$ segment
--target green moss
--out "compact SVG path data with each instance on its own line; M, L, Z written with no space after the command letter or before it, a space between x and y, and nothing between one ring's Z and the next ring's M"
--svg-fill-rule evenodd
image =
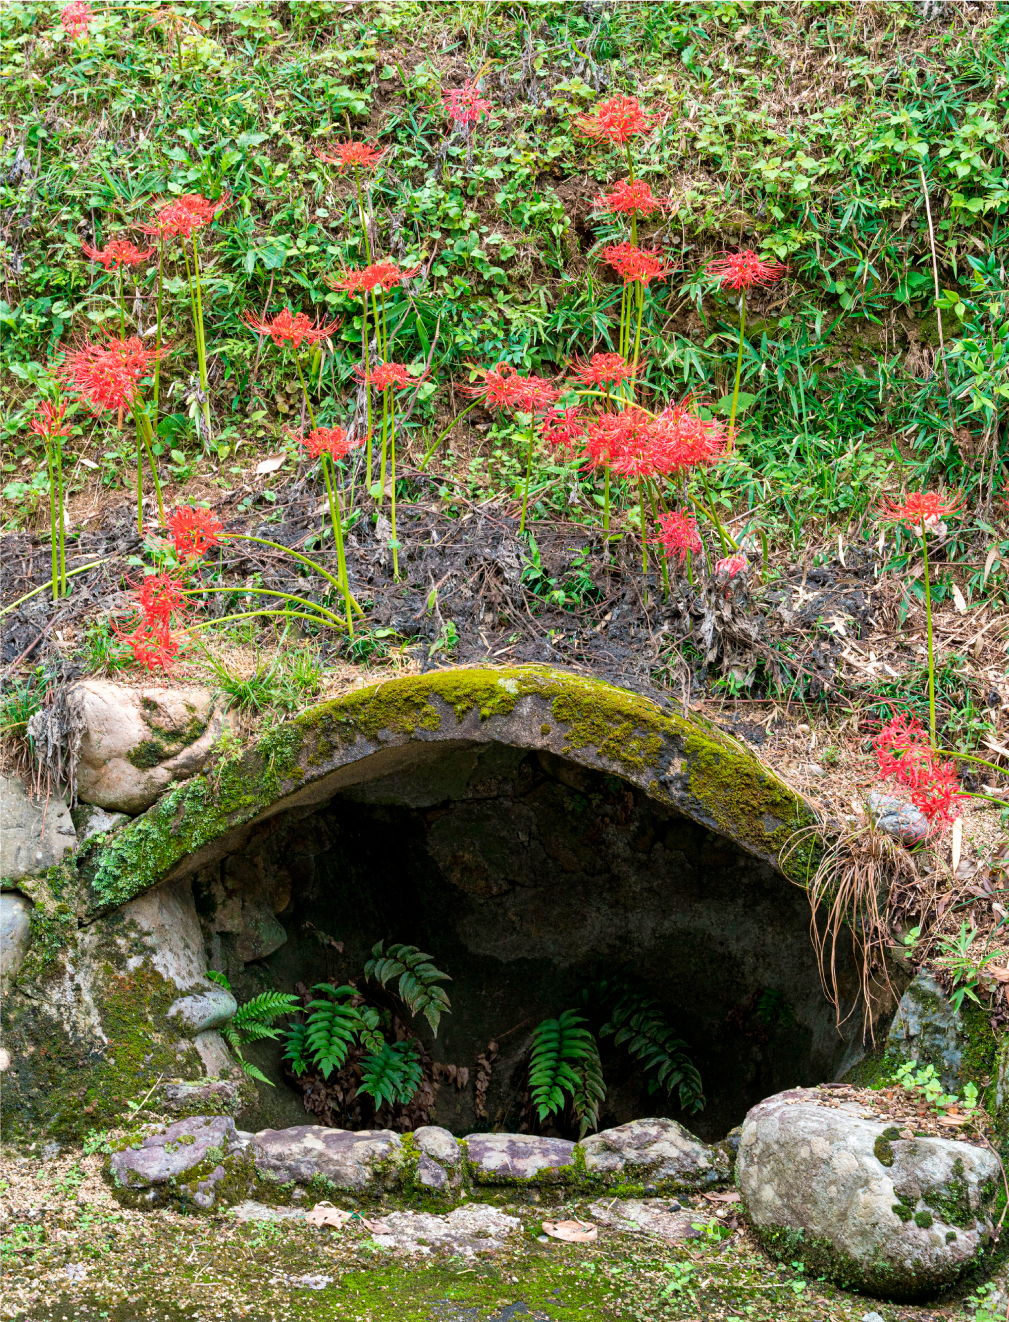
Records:
M910 1222L913 1216L913 1212L911 1208L901 1203L894 1204L891 1210L898 1219L905 1223Z
M914 1218L915 1224L919 1227L925 1229L931 1228L933 1224L933 1218L931 1213L927 1210L921 1210L915 1213Z
M894 1153L891 1143L885 1135L881 1135L875 1140L874 1147L874 1154L877 1160L885 1167L891 1167L894 1162Z
M921 1198L946 1224L962 1228L973 1227L976 1219L971 1207L967 1182L962 1159L958 1156L953 1162L952 1173L947 1183L939 1188L928 1190Z
M137 770L148 770L157 766L170 755L164 744L155 738L140 743L127 754L127 759Z

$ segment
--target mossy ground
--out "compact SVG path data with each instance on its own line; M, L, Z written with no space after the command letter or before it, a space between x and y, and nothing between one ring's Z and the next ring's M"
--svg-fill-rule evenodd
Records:
M118 1207L99 1173L101 1158L70 1151L44 1163L34 1154L6 1162L3 1199L10 1213L2 1240L3 1294L0 1317L15 1322L308 1322L518 1322L530 1317L557 1322L779 1322L859 1322L873 1308L888 1322L921 1322L970 1317L967 1294L926 1306L895 1305L850 1295L814 1277L800 1258L778 1265L766 1257L744 1226L724 1239L716 1230L680 1245L601 1228L595 1244L540 1242L544 1207L514 1202L506 1209L523 1221L513 1245L492 1257L395 1256L374 1247L369 1232L358 1224L340 1231L311 1229L295 1222L238 1224L231 1216L183 1216L169 1210L142 1213ZM710 1205L698 1196L688 1200L699 1224L714 1226ZM548 1209L550 1217L589 1216L586 1202ZM333 1278L319 1291L295 1283L305 1276Z

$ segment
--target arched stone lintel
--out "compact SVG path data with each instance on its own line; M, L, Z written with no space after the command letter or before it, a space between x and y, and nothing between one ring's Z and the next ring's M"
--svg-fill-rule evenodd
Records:
M343 789L398 772L415 771L461 745L494 742L553 753L583 766L617 776L778 868L779 851L795 830L817 820L810 806L741 744L703 720L665 711L649 699L593 679L543 667L453 669L392 679L320 704L267 732L239 756L222 755L202 774L171 789L153 807L91 852L81 871L85 888L77 912L85 921L122 904L163 881L179 878L243 846L257 825L285 810L322 803ZM791 866L798 880L806 860L796 857Z

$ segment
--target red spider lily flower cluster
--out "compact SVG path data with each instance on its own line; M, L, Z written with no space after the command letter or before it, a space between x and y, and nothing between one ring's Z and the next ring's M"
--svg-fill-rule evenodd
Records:
M884 499L876 510L877 518L883 521L908 524L918 536L923 536L923 530L934 530L944 518L958 512L966 501L966 493L958 493L946 498L931 492L908 493L900 503Z
M361 444L360 440L355 441L349 440L346 431L338 426L331 428L315 428L304 437L302 442L310 458L314 459L325 453L335 462L339 461L354 447Z
M641 180L634 181L624 180L617 184L612 192L598 196L594 200L595 209L617 214L646 215L663 208L668 205L655 198L648 183Z
M182 563L201 558L218 543L224 526L211 511L190 506L180 506L168 516L167 525L177 559Z
M649 478L681 472L689 468L711 463L725 447L725 429L719 421L701 419L693 410L693 401L689 398L654 416L633 404L617 412L602 413L586 428L586 448L589 467L609 466L613 471L629 477Z
M75 41L88 36L88 24L95 17L90 4L85 0L73 0L61 9L60 23L64 31L70 39Z
M100 250L82 242L82 250L92 262L100 262L107 270L116 269L122 266L132 266L152 256L155 250L151 248L140 252L133 243L123 240L110 240L104 249Z
M728 432L718 419L702 419L696 411L696 401L688 395L685 399L664 409L655 420L655 432L663 454L665 472L679 471L712 463L725 449Z
M766 262L762 260L750 249L733 253L707 263L705 271L716 278L722 289L745 290L755 287L769 287L783 278L787 271L785 266L775 261Z
M584 134L593 139L623 145L632 138L648 131L653 127L656 119L643 111L637 98L629 96L616 96L601 103L589 115L577 117L575 122Z
M181 584L168 573L147 575L135 588L131 594L139 607L144 623L152 627L159 625L168 628L172 614L185 614L188 609Z
M107 409L132 408L140 382L157 360L170 347L164 343L160 349L145 348L138 336L123 340L108 336L102 344L84 342L78 349L68 352L58 376L96 412Z
M467 80L461 88L448 90L443 93L446 114L457 125L467 126L478 122L483 117L488 116L493 108L492 103L481 97L475 84Z
M313 324L305 313L293 314L290 308L285 308L271 319L261 319L248 315L243 318L246 325L258 334L271 336L275 344L279 346L288 342L295 348L299 348L302 342L313 344L330 335L339 327L339 320L326 324Z
M37 414L29 421L29 430L40 436L48 443L58 438L67 438L70 434L70 428L64 422L66 407L66 402L61 402L58 406L44 400L39 406Z
M956 801L964 796L959 789L953 759L943 761L930 744L927 732L916 717L898 712L884 725L872 740L880 775L884 778L892 776L911 791L911 801L932 824L942 824L951 820Z
M387 151L383 150L376 150L366 143L347 141L333 144L329 149L314 148L314 154L325 163L336 166L341 170L349 167L357 169L374 169Z
M557 397L559 392L545 379L534 375L524 376L518 373L514 367L506 363L500 363L484 370L484 379L481 384L457 387L461 394L480 401L486 409L497 411L515 411L532 414L548 407Z
M170 670L179 653L179 642L171 636L167 625L142 622L130 633L115 630L116 637L131 647L136 661L150 670L159 669L165 672Z
M730 580L748 568L748 561L745 555L740 552L718 560L713 568L716 575L725 574Z
M426 372L419 376L413 376L405 365L392 362L373 365L368 371L362 364L354 368L354 376L362 384L366 384L382 391L390 387L397 389L412 389L427 379L428 373Z
M576 381L585 386L600 389L636 378L640 369L639 365L630 363L620 353L596 353L587 362L576 360L568 365Z
M404 280L414 277L421 269L421 264L406 270L400 269L395 263L386 261L371 264L358 270L345 270L340 277L327 277L326 282L330 287L352 294L371 292L378 288L387 293Z
M550 445L571 449L586 438L586 425L585 420L576 407L569 407L562 410L553 408L542 416L539 423L541 436Z
M659 522L659 533L655 540L656 544L662 545L668 558L678 557L680 565L684 565L688 551L695 554L703 550L698 528L697 519L684 510L671 512L661 515Z
M605 246L602 253L604 260L618 272L625 284L639 280L644 287L654 278L666 276L671 273L672 268L665 265L659 252L653 249L643 249L629 243Z
M185 194L173 199L161 202L155 214L155 221L150 225L140 227L147 234L188 238L197 230L211 223L219 213L231 204L231 195L225 191L215 202L196 194Z

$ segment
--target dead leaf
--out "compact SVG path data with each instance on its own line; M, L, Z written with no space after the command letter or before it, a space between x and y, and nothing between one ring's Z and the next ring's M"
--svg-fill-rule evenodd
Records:
M306 1214L305 1223L312 1226L331 1226L339 1228L351 1219L352 1213L335 1207L327 1201L315 1204L311 1211Z
M367 1230L374 1234L382 1234L389 1233L387 1229L380 1220L371 1220L361 1217L360 1222Z
M967 611L967 603L959 587L955 583L952 586L952 595L955 607L958 613L963 614Z
M579 1243L596 1241L597 1236L597 1228L591 1223L574 1220L556 1221L546 1221L542 1223L544 1233L549 1236L567 1242Z
M1003 968L989 964L983 971L984 975L991 978L1000 983L1009 984L1009 968Z
M736 1203L741 1201L741 1195L737 1192L720 1192L706 1193L702 1195L706 1200L719 1203Z
M257 475L263 475L275 472L285 463L286 456L266 458L257 465L255 471Z
M963 824L961 817L957 817L953 822L951 848L952 852L951 861L951 870L955 875L959 866L961 856Z
M906 1140L912 1140L915 1136L913 1130L909 1128L900 1131L900 1138Z
M984 568L982 587L983 587L994 565L999 558L998 546L996 545L989 550L986 560Z
M966 1116L947 1116L938 1116L938 1124L949 1127L958 1127L970 1123L970 1118Z

